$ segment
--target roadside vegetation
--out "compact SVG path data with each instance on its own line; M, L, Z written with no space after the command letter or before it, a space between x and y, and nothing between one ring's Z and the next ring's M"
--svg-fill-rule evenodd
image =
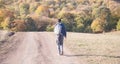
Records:
M119 19L120 21L120 1L118 0L45 0L24 0L26 1L20 0L8 0L10 1L4 0L0 0L0 29L16 31L52 31L53 29L53 25L54 25L57 18L61 18L63 22L66 25L67 31L74 32L94 33L108 32L111 31L118 31L120 30L119 23L120 25Z

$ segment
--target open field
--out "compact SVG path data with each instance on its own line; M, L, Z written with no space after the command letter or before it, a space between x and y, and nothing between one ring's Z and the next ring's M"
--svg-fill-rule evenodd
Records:
M97 34L79 33L75 33L69 32L66 39L65 40L64 50L64 54L63 56L59 56L58 53L55 41L55 34L52 32L17 32L17 33L8 39L9 40L5 42L1 45L0 46L0 64L36 64L119 64L120 62L120 32L114 32L101 34Z
M70 33L68 34L68 38L66 40L66 44L69 48L72 52L73 50L73 55L68 55L68 57L78 57L80 61L85 62L84 64L119 64L120 62L120 50L119 52L120 48L120 32L112 32L110 33L98 34L94 34L78 33Z

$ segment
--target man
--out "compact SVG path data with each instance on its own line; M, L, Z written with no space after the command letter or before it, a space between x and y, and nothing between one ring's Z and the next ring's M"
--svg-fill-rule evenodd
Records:
M59 54L62 55L63 55L63 41L65 36L66 38L66 31L65 27L63 23L61 23L61 19L58 19L58 21L55 26L54 31L54 32L57 36L56 42L58 46Z

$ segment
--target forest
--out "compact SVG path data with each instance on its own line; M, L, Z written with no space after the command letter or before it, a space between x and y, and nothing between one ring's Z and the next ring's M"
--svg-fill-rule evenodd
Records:
M120 29L120 0L0 0L0 30L20 31L53 31L54 25L57 21L57 19L61 18L63 23L64 23L67 31L74 32L92 33L98 33L115 31L119 31Z

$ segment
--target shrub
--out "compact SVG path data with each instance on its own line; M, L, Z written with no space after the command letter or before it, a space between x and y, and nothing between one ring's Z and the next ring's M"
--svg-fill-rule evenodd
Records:
M30 7L29 9L30 13L34 13L37 8L37 5L38 7L39 3L32 3L31 2Z
M66 4L68 9L70 10L74 10L75 8L73 4L71 3L67 3L69 4Z
M9 26L9 22L14 20L14 18L13 14L14 16L13 12L12 12L7 9L1 9L0 12L0 28L3 29L8 29Z
M0 8L5 8L4 2L1 0L0 1Z
M86 33L92 33L92 31L91 26L87 26L84 31Z
M92 13L95 19L96 18L101 17L102 18L109 19L110 14L110 10L106 7L105 6L101 6L92 10L94 11Z
M53 31L54 27L55 26L49 25L48 25L46 29L46 31Z
M92 31L95 32L101 32L105 31L106 23L106 21L100 18L97 18L92 22L91 27Z
M38 31L45 31L50 28L49 27L49 26L52 27L52 25L56 24L55 23L55 19L52 19L48 17L42 16L38 17L40 16L32 15L32 17L34 20Z
M119 21L117 23L116 27L119 32L120 28L120 18Z
M84 4L88 4L89 3L88 0L77 0L78 3Z
M5 19L1 24L2 28L6 30L8 30L10 19L11 18L5 18Z
M15 21L11 22L12 28L11 26L10 30L15 31L25 31L26 30L26 26L24 20L13 20Z
M28 13L29 15L29 4L25 3L20 3L19 7L20 9L20 15L23 19Z
M119 0L113 0L115 1L109 0L108 1L106 4L109 6L107 6L110 10L111 11L111 15L116 18L120 18L120 4Z
M100 23L101 25L103 24L104 26L103 28L104 28L104 31L109 31L109 27L110 27L111 20L110 20L111 14L110 14L110 10L107 7L104 6L100 6L100 7L93 9L92 15L93 14L93 18L98 18L101 19ZM94 21L93 24L94 24ZM95 20L97 20L95 19ZM99 25L99 23L98 24ZM101 23L103 23L101 24ZM95 21L96 22L96 21ZM102 31L103 31L103 30Z
M84 25L82 26L82 29L83 31L81 31L81 29L77 29L78 32L80 30L80 32L89 32L90 28L88 29L88 26L90 26L92 21L91 14L88 13L83 11L79 12L78 14L75 15L76 26ZM88 30L88 31L87 31Z
M2 30L2 26L1 25L3 24L1 24L4 20L5 19L5 15L4 10L0 10L0 27Z
M36 31L37 29L35 22L31 17L29 17L25 19L25 21L26 31Z
M106 30L109 31L113 30L111 29L116 29L117 22L118 20L112 17L111 16L108 22L108 25L106 26Z
M37 29L36 25L34 21L31 17L28 17L24 20L14 20L13 23L12 21L10 25L11 25L10 29L13 31L36 31Z
M14 0L0 0L0 2L1 2L8 5L8 4L12 4Z
M62 12L62 11L58 14L58 18L62 18L63 23L65 24L66 28L68 31L72 31L75 23L74 18L74 14L67 12L69 13L65 12Z
M84 24L78 24L75 29L76 32L84 32Z
M41 16L49 16L50 14L48 6L45 6L42 5L38 6L38 7L35 11L35 13Z

